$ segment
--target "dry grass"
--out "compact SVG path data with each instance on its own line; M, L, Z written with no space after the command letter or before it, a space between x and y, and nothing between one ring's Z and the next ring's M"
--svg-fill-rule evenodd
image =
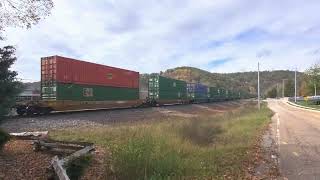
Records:
M235 179L238 179L244 176L243 165L250 157L249 151L253 147L257 137L265 125L268 124L273 113L264 104L260 112L250 103L240 109L217 116L213 115L197 116L196 118L188 119L180 117L171 118L167 120L159 121L148 123L126 124L85 129L69 129L51 132L50 136L56 139L67 140L89 141L101 146L111 153L111 160L106 162L106 166L114 170L115 176L119 179L154 179L190 177L195 177L200 178L207 177L222 179L225 174Z

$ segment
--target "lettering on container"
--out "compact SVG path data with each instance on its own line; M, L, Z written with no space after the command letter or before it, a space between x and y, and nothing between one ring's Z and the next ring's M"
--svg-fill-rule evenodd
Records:
M107 76L108 79L112 79L113 76L112 73L108 73Z
M93 95L93 88L83 88L83 96L86 97L92 97Z

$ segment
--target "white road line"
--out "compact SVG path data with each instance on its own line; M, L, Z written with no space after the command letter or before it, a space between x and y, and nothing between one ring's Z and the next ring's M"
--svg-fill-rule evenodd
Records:
M296 152L292 152L294 155L298 157L300 155Z
M277 130L275 131L277 131L276 135L278 147L278 151L279 155L277 156L279 156L278 159L278 163L280 167L280 144L281 146L280 141L280 118L278 113L276 114L277 118Z
M278 113L277 115L277 132L276 137L277 135L278 144L280 147L280 119Z

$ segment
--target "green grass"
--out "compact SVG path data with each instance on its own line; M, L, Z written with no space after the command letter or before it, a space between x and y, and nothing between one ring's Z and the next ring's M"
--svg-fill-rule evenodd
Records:
M298 101L297 104L303 106L314 108L319 109L320 111L320 105L316 105L315 103L306 101Z
M105 163L107 168L112 168L115 172L115 176L119 179L165 179L169 178L173 179L188 178L209 178L223 179L224 174L230 176L234 179L239 179L244 176L243 165L251 159L250 152L262 130L269 123L273 113L264 104L259 112L252 103L238 110L218 116L201 116L193 119L177 118L171 118L167 120L148 122L142 122L135 124L125 124L91 128L68 129L58 131L50 132L50 136L56 139L65 140L90 141L104 148L111 153L111 160Z

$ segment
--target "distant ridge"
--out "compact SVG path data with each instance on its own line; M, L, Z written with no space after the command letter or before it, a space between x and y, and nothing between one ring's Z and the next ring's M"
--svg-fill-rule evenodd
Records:
M226 73L213 73L200 69L192 67L188 67L184 66L185 67L180 67L169 69L162 73L163 76L174 78L190 82L199 82L206 85L211 86L215 86L234 89L243 91L247 92L251 94L256 94L257 90L257 72L248 72ZM282 80L285 79L290 80L294 80L294 71L284 70L277 70L273 71L264 71L260 72L261 88L264 95L272 88L278 86L282 85ZM298 72L298 78L302 78L303 73Z

